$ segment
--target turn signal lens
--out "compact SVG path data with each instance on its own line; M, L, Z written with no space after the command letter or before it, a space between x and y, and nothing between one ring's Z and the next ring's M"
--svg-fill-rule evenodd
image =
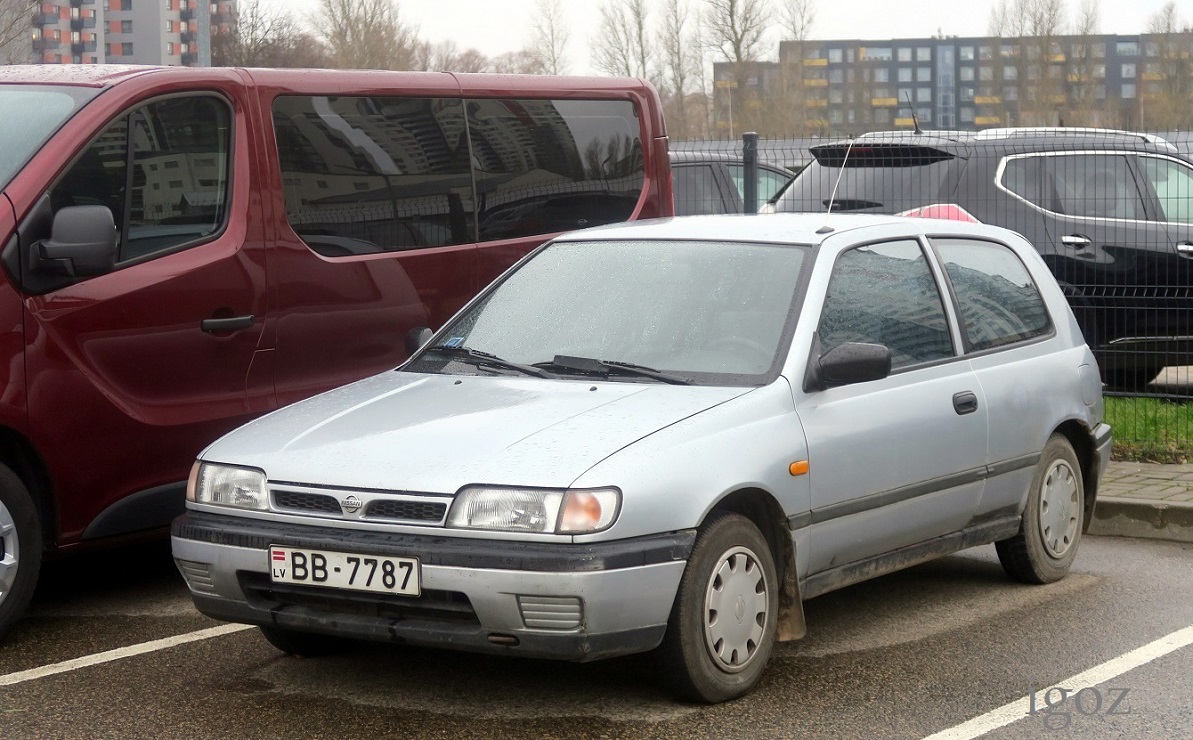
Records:
M607 528L616 516L620 495L616 489L588 490L570 491L566 494L558 528L560 533L579 533L596 531Z

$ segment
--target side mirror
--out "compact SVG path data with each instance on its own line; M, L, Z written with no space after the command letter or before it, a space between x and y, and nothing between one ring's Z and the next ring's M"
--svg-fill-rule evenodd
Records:
M51 229L51 237L34 245L34 266L43 271L74 277L82 277L102 274L110 271L115 264L117 253L117 237L112 213L107 207L100 205L83 205L62 208L54 216Z
M819 376L824 387L845 385L882 379L888 376L891 370L891 354L888 347L877 344L847 342L836 347L819 358Z
M433 331L426 327L414 327L406 335L405 345L408 355L412 355L429 341L433 335Z

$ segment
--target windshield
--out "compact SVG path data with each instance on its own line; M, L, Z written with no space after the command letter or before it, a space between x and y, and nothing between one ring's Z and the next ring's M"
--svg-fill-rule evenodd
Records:
M808 252L807 247L723 242L638 240L553 243L537 254L457 320L436 341L437 345L478 351L527 366L541 364L560 376L584 375L584 364L565 359L562 366L553 362L557 356L630 364L656 369L683 381L730 385L758 384L779 360L800 274ZM462 364L456 353L431 349L406 368L414 371L466 373L505 372L502 368ZM631 382L661 382L659 378L605 367L608 377Z
M11 112L19 111L19 115L7 115L3 130L4 146L0 147L0 188L6 187L23 166L63 123L79 108L98 94L99 90L88 88L52 86L0 85L0 110Z

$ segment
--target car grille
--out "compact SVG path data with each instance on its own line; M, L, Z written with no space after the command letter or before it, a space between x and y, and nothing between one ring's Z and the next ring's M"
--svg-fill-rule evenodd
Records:
M274 490L273 495L275 505L279 508L307 512L314 512L334 514L341 514L341 507L337 499L331 496L293 491L283 490Z
M460 592L425 590L417 597L392 596L380 594L350 592L271 582L267 574L242 572L238 574L241 587L249 600L259 606L270 608L297 606L326 614L347 614L388 619L414 619L479 625L479 620L467 596Z
M366 518L374 518L434 522L438 523L444 518L446 511L445 503L387 499L385 500L376 500L369 504L365 512Z

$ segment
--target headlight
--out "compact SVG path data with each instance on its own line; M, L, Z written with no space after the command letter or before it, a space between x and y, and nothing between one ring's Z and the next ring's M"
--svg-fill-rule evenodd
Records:
M520 489L475 486L463 489L456 497L447 521L447 527L524 532L573 534L594 532L608 528L617 516L621 492L613 488L578 490Z
M187 499L192 502L257 510L268 510L268 495L265 474L260 470L227 466L213 463L197 462L192 470L188 483Z

